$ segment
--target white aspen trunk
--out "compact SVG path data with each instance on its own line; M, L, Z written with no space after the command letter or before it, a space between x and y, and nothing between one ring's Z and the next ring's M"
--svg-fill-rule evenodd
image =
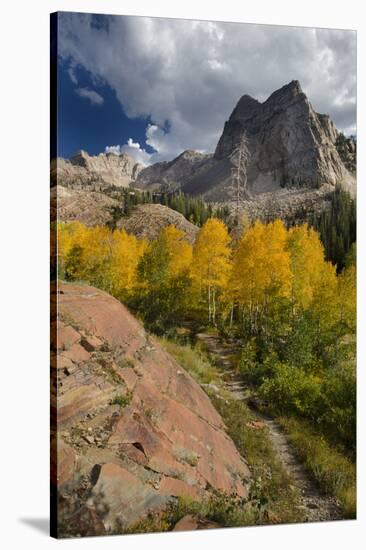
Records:
M213 304L212 315L212 320L214 325L216 325L216 307L215 290L215 286L212 291L212 300Z
M233 321L234 306L234 302L233 301L231 305L230 318L230 328L232 327Z
M208 320L210 324L212 316L212 312L211 301L212 301L211 294L212 296L211 289L211 267L209 263L208 268Z

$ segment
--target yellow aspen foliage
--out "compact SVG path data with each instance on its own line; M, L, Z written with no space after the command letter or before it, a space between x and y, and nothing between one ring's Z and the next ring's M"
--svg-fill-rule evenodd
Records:
M268 296L288 297L290 292L291 264L289 253L286 249L287 239L287 232L282 220L276 220L268 224L264 233L265 240L264 244L267 251L267 255L265 264L267 273L267 287L266 292Z
M291 280L291 299L293 304L305 308L310 305L314 291L318 284L320 279L324 263L324 249L318 233L304 224L289 229L288 234L288 249L291 259L291 269L292 273Z
M136 285L137 273L137 268L139 261L145 250L147 245L146 241L140 241L133 235L129 235L123 230L114 230L111 243L112 249L112 255L109 267L109 272L105 274L109 284L110 292L116 296L123 296L124 294L132 292Z
M226 286L229 279L231 264L230 236L224 223L220 220L211 217L203 226L199 232L193 250L193 257L191 274L195 286L205 298L207 305L209 321L216 322L216 311L218 295Z
M69 223L59 222L57 225L58 249L58 253L59 257L64 261L73 245L80 239L82 234L86 228L82 223L78 222L73 222Z
M86 280L94 284L103 288L103 275L108 271L109 265L112 259L113 250L112 243L112 233L106 226L97 226L90 228L85 228L80 242L76 242L76 246L74 260L69 269L72 267L73 279L79 279Z
M75 262L71 262L69 257L72 250L76 251L77 248L82 249L84 245L84 242L88 228L80 222L76 221L77 222L65 223L59 223L57 228L58 236L58 252L59 272L61 272L61 278L65 275L69 276L73 276L74 272L77 268L77 262L75 257Z
M87 227L78 221L68 224L62 223L58 225L58 248L59 262L62 266L62 274L72 280L83 280L104 289L118 297L122 296L131 291L136 283L138 262L146 247L146 241L138 241L136 237L125 232L117 230L113 232L105 226Z
M233 287L235 297L242 306L251 308L265 305L273 297L288 297L290 292L291 268L290 255L286 249L287 239L286 229L280 219L266 225L258 221L250 228L246 232L239 241L235 255L233 270Z
M174 278L187 273L190 267L192 260L192 246L186 239L185 233L174 226L170 225L161 231L159 238L163 240L166 247L168 258L168 278Z

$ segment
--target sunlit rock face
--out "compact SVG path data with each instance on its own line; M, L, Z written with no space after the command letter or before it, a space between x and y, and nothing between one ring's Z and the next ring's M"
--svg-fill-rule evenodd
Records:
M187 372L151 337L121 303L106 293L89 286L61 283L51 298L59 302L58 317L53 320L52 365L52 410L53 424L58 430L53 439L58 454L53 453L52 482L58 492L59 506L60 537L77 532L83 535L103 534L126 527L145 517L151 511L163 510L174 497L185 496L199 500L215 490L241 497L247 497L250 474L246 463L227 434L224 423L206 394Z
M143 166L135 161L132 157L124 153L119 154L111 153L106 154L102 153L96 156L91 156L86 152L82 150L68 160L61 158L54 159L51 165L51 180L53 184L76 187L90 187L101 190L106 187L112 186L123 187L128 187L131 183L135 181Z

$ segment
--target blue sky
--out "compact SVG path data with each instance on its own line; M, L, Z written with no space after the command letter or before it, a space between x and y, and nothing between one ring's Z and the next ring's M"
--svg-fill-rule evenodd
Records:
M72 82L68 70L68 63L61 60L59 64L59 86L58 127L58 155L68 159L78 150L83 149L94 155L104 151L106 145L112 143L120 144L126 143L132 135L137 142L143 143L147 151L151 153L154 150L145 143L145 136L146 126L151 122L149 117L130 118L125 115L123 108L112 88L106 83L95 86L88 72L81 65L76 72L78 83ZM81 96L76 92L80 90L93 90L100 96L100 100Z
M246 93L262 102L275 90L294 79L298 80L317 112L329 114L338 128L347 134L356 133L356 35L355 31L169 19L127 16L99 16L61 11L59 15L58 38L59 70L59 156L69 157L80 148L94 155L105 151L126 152L143 164L172 159L186 149L213 152L225 123L240 97Z

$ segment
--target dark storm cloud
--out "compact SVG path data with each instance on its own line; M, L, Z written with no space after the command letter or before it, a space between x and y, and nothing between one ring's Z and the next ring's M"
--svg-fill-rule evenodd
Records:
M356 89L356 34L351 31L189 21L135 17L110 17L97 20L93 16L77 14L62 14L59 30L60 55L69 61L73 76L77 73L77 66L88 69L96 88L100 82L107 82L114 90L128 117L150 117L153 124L147 128L147 142L158 152L151 157L145 154L145 162L171 158L186 148L213 151L224 123L241 95L245 93L263 101L276 89L294 79L298 79L317 112L329 114L339 128L349 133L355 133ZM131 149L135 156L139 151L135 144ZM168 134L161 129L169 124Z

